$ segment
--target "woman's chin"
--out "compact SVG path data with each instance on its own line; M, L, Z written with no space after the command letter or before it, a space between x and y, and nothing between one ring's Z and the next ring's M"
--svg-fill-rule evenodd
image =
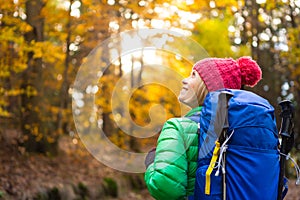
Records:
M180 94L178 97L179 102L184 103L184 99L185 99L183 95Z
M184 104L188 106L189 106L189 103L183 98L182 98L179 96L178 98L179 102Z

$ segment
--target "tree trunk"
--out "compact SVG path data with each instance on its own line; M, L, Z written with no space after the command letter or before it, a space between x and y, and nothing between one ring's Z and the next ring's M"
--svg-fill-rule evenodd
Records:
M258 36L259 30L258 13L258 6L256 2L256 0L251 0L250 13L251 20L252 26L251 25L252 29L251 31L252 33L252 37L250 41L251 43L251 51L252 57L256 60L257 60L259 55L258 53L259 41ZM255 36L257 39L257 46L254 46L253 43L254 42L253 39Z
M57 128L58 132L62 134L67 132L68 126L67 122L64 122L63 119L64 119L63 112L65 110L69 107L70 100L69 97L68 92L70 85L69 81L68 74L70 63L70 49L69 47L71 43L71 8L73 1L74 0L70 0L70 2L68 14L68 21L66 26L67 32L66 45L66 49L65 66L63 74L63 81L60 90L60 109L57 115Z
M27 68L23 73L22 78L23 78L21 88L25 91L21 97L22 113L21 128L24 135L23 140L23 144L27 151L31 152L50 153L56 153L57 147L57 142L49 143L47 139L47 131L43 125L43 110L45 105L43 105L43 92L42 67L43 63L41 58L34 58L34 52L30 52L28 55L28 59ZM41 14L42 9L44 5L42 0L27 0L26 3L26 7L27 23L32 26L32 31L28 32L25 36L27 42L29 43L33 41L38 42L44 41L43 31L44 25L44 20Z

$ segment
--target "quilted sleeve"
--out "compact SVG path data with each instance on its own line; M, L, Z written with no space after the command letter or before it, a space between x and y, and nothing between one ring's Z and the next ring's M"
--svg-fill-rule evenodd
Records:
M145 181L149 191L154 198L163 200L170 199L184 199L187 194L186 187L187 189L187 172L188 168L186 152L186 148L184 143L183 132L180 122L175 119L170 119L165 123L160 136L159 137L157 144L156 154L154 162L147 169L145 175Z

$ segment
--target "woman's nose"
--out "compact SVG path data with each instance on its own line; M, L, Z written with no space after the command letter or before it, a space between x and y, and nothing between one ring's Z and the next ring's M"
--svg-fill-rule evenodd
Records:
M187 79L189 78L185 78L182 80L182 84L187 84Z

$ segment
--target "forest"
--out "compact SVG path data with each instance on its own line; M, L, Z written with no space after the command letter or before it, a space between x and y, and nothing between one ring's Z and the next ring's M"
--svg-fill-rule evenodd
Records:
M279 131L281 122L279 101L290 100L294 106L294 119L295 143L291 152L293 158L298 164L300 159L300 124L298 118L300 114L299 98L300 92L300 0L294 0L163 0L0 0L0 164L0 199L152 199L148 193L143 178L145 154L155 145L161 129L165 121L170 118L182 116L190 109L177 101L178 95L182 86L181 81L190 74L193 64L201 59L209 57L231 58L236 59L242 56L251 56L262 68L263 78L254 88L246 88L266 98L275 108L277 125ZM295 178L294 163L288 161L286 171L291 184L287 199L299 199L300 189L294 186Z

